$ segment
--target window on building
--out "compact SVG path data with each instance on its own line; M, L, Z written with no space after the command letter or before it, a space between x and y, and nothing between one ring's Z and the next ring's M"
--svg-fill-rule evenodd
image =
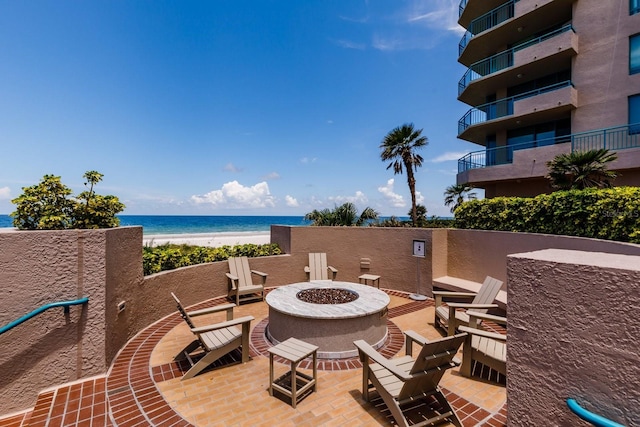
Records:
M640 73L640 34L629 37L629 73L632 74Z
M628 108L629 124L634 126L630 126L629 132L633 134L640 134L640 94L639 94L628 97Z
M640 13L640 0L631 0L629 1L630 15L633 15L637 13Z

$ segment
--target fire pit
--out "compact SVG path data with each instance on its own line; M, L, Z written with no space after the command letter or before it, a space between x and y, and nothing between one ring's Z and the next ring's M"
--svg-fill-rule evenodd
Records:
M265 299L269 307L269 323L267 329L267 337L272 343L277 344L291 337L297 338L319 347L318 358L344 358L357 356L357 351L353 344L355 340L363 339L374 347L379 348L384 344L387 334L387 308L390 300L387 294L373 287L349 282L323 281L311 281L279 287L270 292Z
M297 293L296 297L302 301L314 304L339 304L351 302L358 298L358 294L350 290L335 288L311 288L313 289L304 290Z

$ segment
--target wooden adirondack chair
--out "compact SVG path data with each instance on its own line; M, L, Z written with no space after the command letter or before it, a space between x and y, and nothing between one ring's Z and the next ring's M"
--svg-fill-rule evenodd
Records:
M338 270L331 266L327 264L326 253L309 253L309 265L305 266L304 270L308 277L308 281L317 280L334 280L338 271ZM331 272L331 277L329 277L329 272Z
M238 347L242 347L242 363L249 361L249 344L250 322L255 319L251 315L233 319L233 309L236 304L226 304L214 307L188 312L174 293L170 293L177 304L178 311L196 337L194 341L184 348L175 359L177 361L186 360L190 363L191 367L181 379L185 380L191 378L220 358ZM219 312L226 311L226 321L206 326L196 327L192 320L192 317ZM194 362L195 356L201 356L198 360ZM193 353L198 350L198 354Z
M482 330L478 326L480 320L489 320L498 324L507 325L507 318L469 310L467 312L470 319L469 326L460 326L459 330L468 334L463 345L463 358L460 373L465 376L470 377L474 368L487 368L498 373L497 380L500 381L500 374L506 379L506 347L507 335ZM491 377L491 371L487 374Z
M228 258L228 263L230 272L226 274L229 286L228 293L229 298L235 298L235 304L240 306L240 297L245 296L242 301L255 300L264 300L264 287L268 275L262 272L250 269L247 256L242 257L232 257ZM254 284L252 280L252 273L258 276L262 279L260 284Z
M462 423L440 389L439 383L446 370L460 365L454 357L467 334L460 334L443 338L429 342L413 331L407 331L407 354L403 357L386 359L364 340L355 341L354 345L358 348L360 359L363 365L362 393L365 400L370 401L369 388L374 387L385 403L399 426L415 426L432 425L443 421L447 421L457 426L462 427ZM419 405L425 406L420 410L421 420L417 423L407 418L407 411L415 412ZM420 352L415 360L410 355L413 341L423 345ZM429 400L433 397L438 402L441 409L437 412L431 409Z
M466 312L456 309L472 309L477 312L482 312L486 313L490 308L496 308L499 306L493 303L502 286L503 282L497 279L487 276L478 293L468 292L432 291L435 299L434 322L434 326L439 326L447 330L447 335L454 335L459 325L469 325L469 317ZM444 298L453 299L468 299L473 298L472 303L465 303L447 302L446 308L443 304Z

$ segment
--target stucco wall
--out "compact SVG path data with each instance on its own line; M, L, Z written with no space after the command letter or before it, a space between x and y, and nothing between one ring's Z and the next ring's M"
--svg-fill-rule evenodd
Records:
M51 309L0 335L0 408L3 413L32 406L39 391L46 387L106 372L110 362L106 356L105 339L105 326L108 308L105 304L109 281L123 281L131 265L136 265L141 272L141 229L121 228L107 230L21 231L3 229L0 233L0 282L3 291L0 324L5 325L48 303L78 299L85 296L89 297L88 305L72 306L67 316L60 307ZM139 235L136 257L127 253L129 266L113 247L109 250L109 242L120 241L119 248L130 245L135 234ZM108 275L108 265L119 269Z
M468 230L458 230L448 229L448 275L474 281L482 282L487 274L505 282L503 289L507 288L507 255L551 248L578 250L590 252L602 252L632 255L640 255L640 245L610 241L575 237L549 235L530 233L516 233L496 231Z
M640 425L640 388L638 384L640 376L640 355L637 350L640 325L637 321L637 311L640 306L640 257L634 256L550 249L508 256L509 298L509 321L507 367L508 425L513 426L568 426L591 425L582 422L567 409L566 398L574 398L587 409L626 425Z

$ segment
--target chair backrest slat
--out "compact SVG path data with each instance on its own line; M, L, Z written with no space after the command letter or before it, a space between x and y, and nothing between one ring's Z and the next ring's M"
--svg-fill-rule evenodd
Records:
M327 262L326 253L309 253L309 258L310 280L328 280L328 267Z
M182 318L183 318L190 328L195 328L195 326L190 317L188 313L179 300L176 295L172 292L171 294L175 301L177 305L178 310Z
M461 345L464 341L466 334L459 334L428 342L423 346L412 367L410 374L417 376L403 383L398 399L401 400L424 393L429 393L436 389L440 381L446 370L454 367L455 365L452 361Z
M248 287L252 285L252 280L247 256L243 256L241 257L229 257L228 261L230 273L238 278L238 288Z
M489 276L487 276L483 284L479 290L472 303L477 304L489 304L493 303L499 292L502 286L503 282L499 280ZM474 311L485 313L489 310L486 309L474 309Z

